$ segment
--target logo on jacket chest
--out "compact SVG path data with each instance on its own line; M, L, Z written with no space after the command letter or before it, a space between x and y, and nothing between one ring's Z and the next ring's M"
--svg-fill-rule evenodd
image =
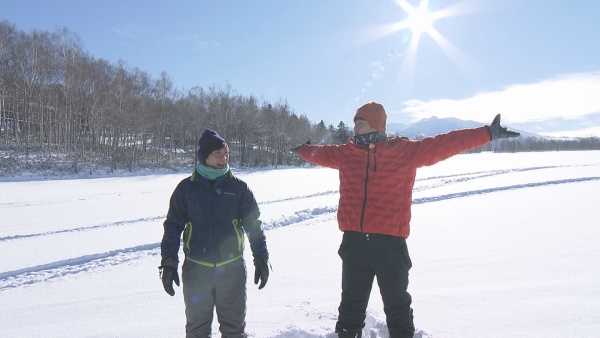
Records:
M216 194L219 195L230 196L235 197L237 193L229 191L225 191L220 188L217 188L215 191Z

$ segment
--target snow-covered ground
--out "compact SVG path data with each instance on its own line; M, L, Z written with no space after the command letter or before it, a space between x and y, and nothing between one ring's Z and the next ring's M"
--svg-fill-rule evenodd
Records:
M458 156L419 171L413 197L412 233L407 242L414 266L409 277L418 337L600 337L600 151L501 154L485 153ZM184 337L184 305L180 287L173 298L164 293L158 274L162 225L172 190L188 173L64 180L0 181L0 337ZM292 168L275 170L233 170L250 185L261 207L273 269L267 286L259 291L249 277L247 333L256 338L332 338L340 295L341 261L336 253L342 237L336 223L338 172L323 168ZM388 337L381 299L375 284L368 310L365 337ZM219 337L216 317L213 324L214 337ZM251 262L250 249L246 249L247 262ZM249 275L253 275L254 267L248 263Z

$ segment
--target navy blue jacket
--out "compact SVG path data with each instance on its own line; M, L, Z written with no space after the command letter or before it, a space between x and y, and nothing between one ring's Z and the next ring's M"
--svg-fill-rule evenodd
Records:
M179 183L171 196L169 209L164 225L164 233L161 245L161 254L163 261L177 261L181 238L183 232L183 249L186 259L205 266L216 267L240 258L243 254L245 238L244 233L248 235L251 248L255 261L268 261L268 254L265 235L261 228L260 213L258 206L253 194L245 182L233 176L231 171L213 181L206 179L195 170L193 174Z

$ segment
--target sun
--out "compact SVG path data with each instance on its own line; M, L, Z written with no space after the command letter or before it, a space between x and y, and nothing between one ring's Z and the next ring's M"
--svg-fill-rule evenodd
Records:
M429 12L428 5L428 0L423 0L417 8L412 7L405 1L401 1L397 3L408 13L408 18L404 21L403 25L412 32L413 39L418 39L424 33L431 34L435 30L433 26L434 21L439 18L436 12Z
M416 47L422 35L426 34L437 40L440 36L433 25L436 20L446 16L447 13L443 11L437 11L433 12L428 9L429 1L427 0L422 0L417 7L413 7L405 0L395 0L398 6L402 8L407 15L405 20L395 23L393 30L397 31L407 29L411 32L411 45Z
M393 0L405 13L406 17L404 20L387 25L386 34L392 34L403 30L409 32L409 43L408 47L403 54L404 59L402 63L404 69L414 69L416 63L417 53L420 41L423 36L428 36L433 40L450 59L456 60L460 59L461 52L441 34L434 26L437 20L448 17L463 14L471 10L466 2L459 2L449 7L433 11L428 8L429 4L429 0L421 0L416 8L412 6L405 0Z
M419 45L424 36L430 38L448 58L460 68L469 63L468 59L460 49L455 46L436 29L435 24L439 19L462 15L477 10L469 0L456 2L449 6L434 10L429 10L429 0L420 0L414 8L408 1L416 3L416 0L393 0L394 4L403 11L401 20L391 22L370 27L357 39L359 43L366 43L399 35L400 40L393 40L385 61L393 64L393 69L398 69L397 81L409 84L413 82L416 68ZM387 69L378 61L372 63L380 67L370 76L372 78ZM422 46L431 52L432 44ZM366 86L371 86L370 80Z
M433 39L440 47L445 48L447 43L446 39L438 32L434 25L439 19L458 15L470 11L466 1L459 2L445 8L432 11L428 8L429 4L429 0L420 0L419 4L414 7L406 0L392 0L396 5L401 8L406 17L402 20L380 25L370 28L367 34L368 36L367 40L375 40L403 31L407 32L410 37L409 39L410 43L409 49L413 50L416 49L422 36L426 35Z

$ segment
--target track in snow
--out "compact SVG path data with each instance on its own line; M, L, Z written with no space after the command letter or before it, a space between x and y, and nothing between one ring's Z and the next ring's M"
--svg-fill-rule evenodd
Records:
M0 272L0 292L10 289L49 281L69 275L88 272L145 258L160 255L160 243L152 243L99 253L91 254L12 271ZM600 180L600 176L593 176L531 183L527 183L454 193L414 199L412 204L421 204L471 196L513 190L534 188L544 186L563 184L573 184ZM441 186L492 176L527 171L559 168L556 166L548 166L506 170L476 172L472 173L422 178L417 181L443 180L442 185L438 182L428 186L420 186L420 191L431 189ZM60 234L96 230L164 219L164 216L152 216L131 220L127 220L84 227L41 233L0 237L0 242L15 241L38 237L49 237ZM337 211L337 205L332 205L300 210L276 220L263 221L264 230L269 230L287 226L310 220L333 213ZM272 204L305 199L338 193L338 191L327 191L320 193L303 196L294 196L277 200L261 202L258 204Z

